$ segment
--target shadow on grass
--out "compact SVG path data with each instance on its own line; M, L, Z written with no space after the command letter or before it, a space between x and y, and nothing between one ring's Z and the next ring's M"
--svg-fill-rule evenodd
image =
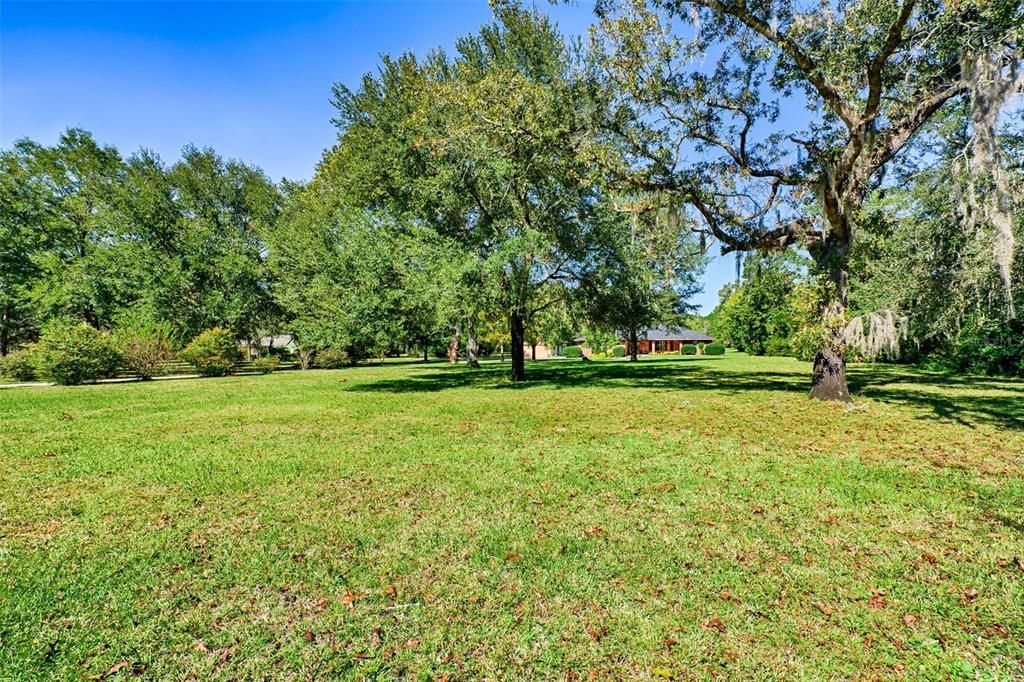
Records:
M354 385L348 390L391 393L430 392L461 388L521 390L540 386L557 389L577 387L705 390L728 395L754 391L808 395L810 366L800 365L800 369L771 371L747 369L726 359L692 358L671 358L638 362L606 361L586 363L567 361L547 361L528 363L526 382L512 382L508 379L509 365L489 363L476 370L459 367L423 365L424 371L400 377L379 379ZM1024 384L1015 380L952 376L915 370L907 367L876 365L858 365L850 368L849 379L851 394L925 410L929 416L973 427L980 423L990 423L1005 428L1024 430Z

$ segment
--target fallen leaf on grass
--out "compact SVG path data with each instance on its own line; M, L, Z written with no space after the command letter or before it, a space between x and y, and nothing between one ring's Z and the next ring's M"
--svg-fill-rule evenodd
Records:
M903 619L904 623L909 627L913 627L919 619L915 616L911 614L904 614Z
M670 669L661 667L656 667L651 669L651 674L655 677L666 679L670 680L674 678L674 674Z
M608 628L604 626L601 626L596 628L588 629L587 633L590 638L595 642L600 642L603 637L608 633Z
M595 525L585 531L585 534L591 537L598 537L604 535L604 530L599 526Z
M365 593L355 593L350 590L346 589L345 593L340 600L342 604L343 604L354 610L354 603L358 600L366 598L369 594Z
M978 590L972 587L968 587L964 592L964 596L967 601L974 601L980 594Z
M197 640L193 646L196 651L203 653L209 653L210 650L207 644L201 640Z
M827 604L822 603L817 605L817 607L824 615L829 616L833 614L833 609Z
M407 641L404 645L404 649L412 649L417 648L420 644L420 640L415 638Z
M933 554L926 552L921 555L922 560L930 564L936 564L938 560L936 556Z
M881 609L886 608L887 604L886 600L883 595L876 593L868 600L868 607L875 609Z
M718 618L713 618L706 620L702 623L701 627L705 629L713 629L723 633L726 631L726 627L724 623Z
M82 676L86 679L97 680L106 680L124 669L130 667L131 664L126 660L123 660L116 663L104 673L92 675L88 675Z

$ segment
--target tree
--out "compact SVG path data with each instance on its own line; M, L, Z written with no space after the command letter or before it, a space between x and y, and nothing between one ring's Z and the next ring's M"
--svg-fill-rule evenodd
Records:
M168 243L163 258L167 268L155 273L158 278L157 306L161 311L161 317L173 321L183 337L188 338L202 330L217 326L228 328L245 339L255 339L260 330L273 325L279 312L276 308L266 260L266 238L280 211L281 197L278 189L259 169L237 161L225 161L212 149L187 146L180 161L168 170L169 188L160 184L152 190L159 195L168 189L173 193L180 217L180 228L171 235L162 235Z
M808 333L817 329L806 304L809 297L813 302L816 298L815 282L807 280L807 261L793 253L752 254L744 263L742 284L724 289L724 296L713 316L713 334L718 338L729 341L737 349L755 355L802 355L800 345Z
M881 181L881 172L940 110L968 97L976 109L995 108L1001 103L980 88L979 69L983 65L990 80L1014 82L1020 62L1021 5L1017 0L946 2L939 0L864 0L805 12L792 0L671 0L661 3L627 0L601 5L602 49L610 86L622 93L622 106L606 126L627 151L615 172L635 186L668 193L688 203L702 222L700 230L723 243L723 251L778 250L799 244L807 249L830 284L820 306L826 332L814 362L812 397L847 401L844 341L852 248L866 195ZM707 53L723 54L706 70L691 68ZM676 28L689 23L690 35L677 35ZM988 115L974 118L979 127L992 121ZM779 95L789 98L785 113Z
M32 316L29 301L30 292L41 273L34 257L42 246L42 234L40 228L44 220L44 188L38 178L33 176L28 166L28 157L17 149L0 152L0 357L5 356L20 342L33 339L36 329Z
M573 55L550 22L543 16L514 7L498 7L498 22L458 41L453 59L436 50L422 66L411 56L385 61L379 76L367 75L357 93L337 85L336 100L342 132L337 153L348 162L339 165L353 174L347 182L370 206L388 203L457 243L479 264L472 272L472 285L501 310L508 321L513 380L525 379L524 352L526 322L539 306L547 305L539 293L546 284L575 277L590 253L588 244L596 240L592 215L602 198L594 173L579 151L589 143L592 113L583 105L592 99L593 82L575 77ZM476 311L470 310L467 319L475 319Z
M461 252L429 230L402 225L393 217L346 206L325 175L319 175L306 187L292 187L280 218L270 237L269 259L276 283L275 296L303 349L316 350L335 348L345 350L351 362L372 355L381 356L400 345L413 343L428 347L437 342L449 325L455 306L450 295L460 274Z
M659 205L656 197L634 197L620 204L629 214L620 214L618 228L608 231L617 237L602 263L584 278L580 291L590 322L597 327L624 337L629 345L631 362L638 360L639 335L657 324L679 324L690 309L687 303L689 297L700 291L697 279L704 266L703 251L685 216L671 206Z
M1011 374L1024 373L1024 328L1019 317L1007 320L1007 309L1024 307L1024 254L1018 248L1010 268L1011 297L1007 303L1001 264L993 263L992 254L999 242L998 234L988 234L971 218L980 201L964 159L972 160L973 137L967 107L955 107L934 123L922 147L932 161L923 169L911 164L896 167L898 181L871 194L866 203L862 236L854 245L851 256L857 276L851 279L851 312L872 323L874 336L888 332L888 338L878 339L891 357L912 361L924 360L959 371ZM997 133L998 156L1008 161L1003 170L1012 187L1021 187L1024 182L1020 161L1024 156L1024 117L1008 117ZM1024 214L1018 191L1009 214L1014 220L1011 235L1017 242L1024 237Z

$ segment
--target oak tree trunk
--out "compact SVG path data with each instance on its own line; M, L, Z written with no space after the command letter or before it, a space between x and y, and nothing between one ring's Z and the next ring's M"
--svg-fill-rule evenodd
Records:
M454 364L457 362L461 337L460 326L457 324L455 328L454 334L449 346L447 355L449 364Z
M537 343L535 342L531 344L531 360L536 361L536 357Z
M467 320L466 327L466 354L467 366L473 368L478 368L479 364L478 355L479 347L475 332L475 320L471 317Z
M634 329L629 331L629 338L628 338L630 349L630 361L638 361L638 331Z
M525 380L525 354L524 350L525 342L525 327L523 315L520 311L516 310L510 314L510 334L511 340L510 347L511 361L512 365L511 370L511 379L514 381L521 381Z
M832 234L826 238L814 251L816 263L829 274L829 285L826 297L821 306L821 316L825 326L822 347L815 355L810 396L822 400L851 402L847 382L845 333L848 290L849 242Z

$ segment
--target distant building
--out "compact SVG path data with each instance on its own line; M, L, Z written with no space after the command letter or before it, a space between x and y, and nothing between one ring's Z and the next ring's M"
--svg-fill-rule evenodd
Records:
M272 350L293 353L297 352L299 348L298 341L295 335L290 333L260 337L259 344L260 353ZM252 355L257 355L255 343L250 350L248 341L244 340L238 342L239 347L246 350Z
M662 352L678 352L683 344L708 344L714 342L714 338L700 332L681 327L658 326L650 329L640 334L638 339L637 350L639 354L644 354ZM620 331L619 335L622 342L626 347L626 353L631 354L630 343Z

